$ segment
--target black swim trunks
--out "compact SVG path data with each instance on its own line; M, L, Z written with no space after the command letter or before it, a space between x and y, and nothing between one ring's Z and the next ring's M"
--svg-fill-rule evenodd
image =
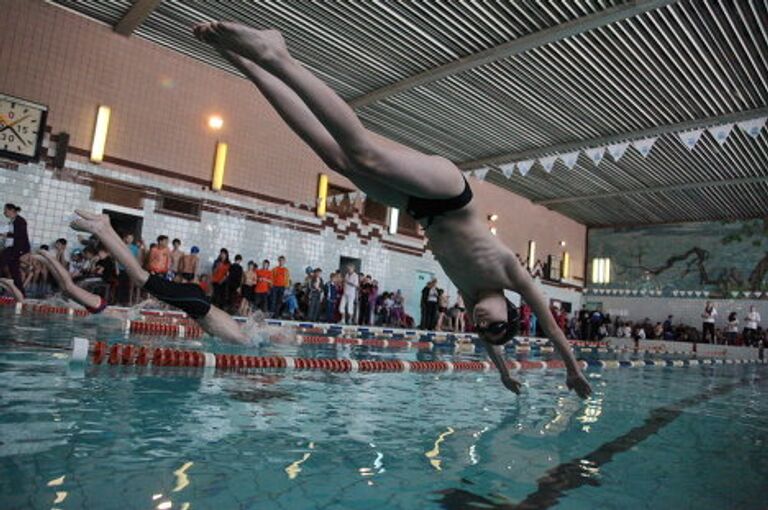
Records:
M187 313L192 319L199 319L207 315L210 310L211 306L209 299L199 285L195 284L170 282L157 275L150 275L143 288L156 298Z
M460 209L470 203L473 197L473 194L466 178L464 177L465 187L460 195L446 199L429 199L410 196L407 205L407 213L416 220L427 218L427 227L431 226L436 216L442 215L448 212Z

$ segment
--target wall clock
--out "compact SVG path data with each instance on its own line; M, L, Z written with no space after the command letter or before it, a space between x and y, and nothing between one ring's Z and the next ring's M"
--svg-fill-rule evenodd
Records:
M45 126L47 107L42 105L4 94L0 94L0 156L22 161L37 161L39 158Z

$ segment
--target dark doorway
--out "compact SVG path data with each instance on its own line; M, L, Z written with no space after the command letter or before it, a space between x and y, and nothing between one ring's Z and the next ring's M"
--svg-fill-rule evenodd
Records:
M349 257L341 256L340 258L339 269L342 273L346 273L346 266L352 264L355 268L355 272L360 273L362 272L362 263L361 259Z
M110 210L104 208L103 213L109 216L111 225L114 229L121 237L128 233L132 233L134 235L134 239L139 240L141 237L143 223L143 219L142 217Z

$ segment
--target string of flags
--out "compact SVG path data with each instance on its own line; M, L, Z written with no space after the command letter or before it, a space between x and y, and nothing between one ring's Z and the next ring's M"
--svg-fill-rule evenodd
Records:
M711 294L709 290L653 289L607 288L593 287L591 288L585 288L585 293L598 296L614 296L637 297L659 297L664 296L668 297L691 298L709 298ZM730 291L729 296L734 299L758 299L764 297L768 297L768 292L758 291Z
M644 159L648 156L659 137L655 136L638 140L628 141L597 147L593 147L561 154L555 154L499 165L499 169L506 178L511 178L516 169L523 176L527 175L537 162L545 172L550 173L559 159L569 171L575 167L580 154L584 154L597 167L608 153L615 163L622 158L630 147L637 151ZM705 132L709 133L721 146L725 144L734 128L737 127L752 138L757 138L768 120L768 116L760 117L739 122L723 124L705 128L699 128L676 133L677 138L689 151L693 151ZM480 180L484 180L489 170L488 166L465 172L465 173Z

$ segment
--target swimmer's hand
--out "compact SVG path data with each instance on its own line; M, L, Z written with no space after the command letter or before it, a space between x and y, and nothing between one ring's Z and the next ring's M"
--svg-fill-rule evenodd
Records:
M568 388L575 391L580 398L585 399L591 395L592 391L589 383L586 379L581 371L576 372L569 372L566 380L566 384Z
M505 387L514 393L520 395L520 388L522 387L522 383L517 379L509 375L505 375L507 376L502 376L501 380Z

